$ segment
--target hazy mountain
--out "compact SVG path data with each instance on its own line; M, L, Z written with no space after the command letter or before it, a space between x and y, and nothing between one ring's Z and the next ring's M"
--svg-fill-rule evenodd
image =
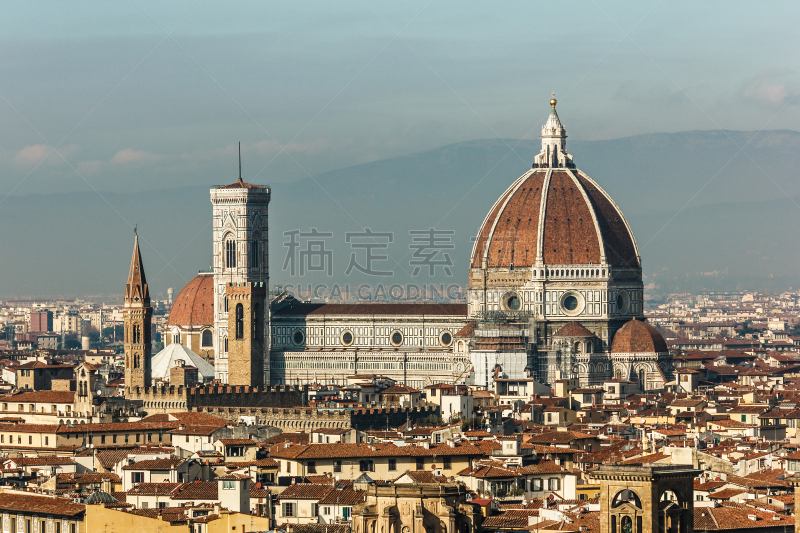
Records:
M568 147L579 167L590 175L614 198L631 223L642 253L646 278L659 290L748 287L777 289L800 284L797 268L800 251L794 229L800 220L800 180L795 179L800 165L800 133L789 131L745 132L701 131L646 135L606 141L568 141ZM472 238L496 198L520 175L529 168L539 142L495 139L473 141L333 171L273 188L270 217L272 283L404 284L414 282L465 283ZM132 244L132 224L138 224L149 284L156 295L172 286L177 291L199 270L209 266L211 250L209 185L195 187L134 193L84 193L11 197L0 205L0 294L4 297L42 295L84 295L121 293L125 282ZM285 231L313 229L334 234L323 241L332 253L332 278L317 273L300 278L282 270L286 258ZM450 230L455 248L447 251L453 263L452 277L439 270L433 279L423 274L413 277L411 230ZM368 277L355 272L345 276L352 251L363 264L364 249L354 250L344 234L364 229L394 234L388 250L376 250L374 254L388 254L393 260L373 263L376 270L393 271L393 277ZM352 242L381 242L386 239L362 240L353 237Z

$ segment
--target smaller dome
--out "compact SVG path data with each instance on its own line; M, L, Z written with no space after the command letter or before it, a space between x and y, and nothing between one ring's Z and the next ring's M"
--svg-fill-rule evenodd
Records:
M669 351L666 342L661 334L651 325L643 321L639 321L634 318L623 325L615 334L613 338L611 352L612 354L623 353L665 353Z
M201 273L190 281L180 292L173 302L168 321L168 326L212 326L214 321L213 305L214 299L214 292L213 275L209 273Z
M596 335L590 331L577 321L571 321L566 324L557 331L554 335L554 337L596 337Z

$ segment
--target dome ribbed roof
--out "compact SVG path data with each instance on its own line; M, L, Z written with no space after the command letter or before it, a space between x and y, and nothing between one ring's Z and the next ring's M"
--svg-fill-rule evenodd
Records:
M663 353L668 352L668 347L662 335L651 325L640 320L632 319L623 325L615 334L612 341L611 353Z
M213 310L214 293L213 274L200 274L194 278L183 288L175 299L169 314L168 325L173 325L186 327L190 326L205 325L212 326L214 321Z
M619 209L605 192L589 177L577 169L565 168L536 168L523 175L500 197L484 221L473 249L470 267L529 267L536 264L538 256L545 265L598 264L606 263L613 266L639 266L639 255L632 232Z

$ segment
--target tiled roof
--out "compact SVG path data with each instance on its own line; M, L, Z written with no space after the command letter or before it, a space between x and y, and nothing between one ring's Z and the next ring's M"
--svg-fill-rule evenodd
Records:
M181 484L172 496L173 500L218 500L218 486L217 482L207 482L197 481L192 483L187 483Z
M716 499L721 499L725 500L737 495L745 493L747 491L740 489L729 488L714 492L709 494L709 498Z
M76 464L74 459L72 457L56 456L39 456L35 457L12 457L8 459L17 465L26 466L40 466Z
M351 533L351 528L350 524L333 524L309 523L307 524L285 524L281 525L276 529L287 531L287 533Z
M364 502L366 493L363 491L356 491L349 487L342 489L335 489L331 491L319 500L319 504L355 505Z
M792 529L794 525L794 517L763 511L750 507L738 506L734 504L724 504L720 507L695 507L694 512L694 531L712 530L711 531L769 528L776 530ZM752 521L751 516L757 518Z
M475 330L475 321L470 321L461 329L453 336L458 337L470 337L474 336Z
M182 483L139 483L126 493L130 496L137 495L145 496L152 495L171 495L176 489L182 485ZM216 483L213 484L216 488Z
M339 458L414 456L422 457L443 456L482 456L487 454L486 450L478 446L479 443L464 443L454 446L449 446L445 444L431 445L427 448L417 445L411 445L399 447L391 443L361 444L340 444L315 444L273 448L271 454L274 458L295 458L301 460L323 458Z
M151 454L166 453L170 454L174 451L174 447L160 447L154 446L149 449L146 447L124 447L99 451L96 454L96 458L103 467L110 470L112 468L129 455L144 454Z
M528 526L528 518L532 516L539 516L539 510L534 510L512 509L505 512L499 515L487 517L482 524L482 529L522 529Z
M56 482L59 484L86 484L101 483L104 481L110 481L114 483L121 483L121 477L113 473L91 473L60 473L56 474Z
M39 514L65 516L73 517L82 514L85 510L85 506L81 504L76 504L66 499L42 496L6 493L0 493L0 511L8 512L39 513Z
M123 466L122 470L145 470L149 471L158 470L171 470L185 462L185 460L178 457L170 456L172 457L161 459L144 460Z
M398 384L400 385L395 385L381 391L381 394L400 394L415 393L419 392L419 390L402 384Z
M137 422L102 423L87 424L83 424L72 427L65 425L61 425L58 429L58 434L73 433L105 433L119 431L143 431L172 430L181 424L177 421L173 422L148 422L141 421Z
M288 487L282 492L275 497L278 499L306 499L319 500L323 498L329 493L334 490L332 486L328 485L302 483L300 484L295 484Z
M15 393L0 397L0 401L4 402L31 403L74 403L74 399L75 391L64 391L43 390L37 391Z
M257 443L251 439L221 439L218 441L225 445L254 445Z
M266 190L266 187L261 186L248 183L243 181L240 179L235 182L229 184L216 187L218 189L262 189Z

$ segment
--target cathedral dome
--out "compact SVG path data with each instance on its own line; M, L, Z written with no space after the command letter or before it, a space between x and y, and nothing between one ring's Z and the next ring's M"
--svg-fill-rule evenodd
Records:
M201 273L193 279L183 288L175 299L169 314L168 326L193 326L212 325L214 321L213 311L214 291L213 274Z
M483 222L473 249L470 263L472 268L524 268L536 265L598 265L640 267L639 253L631 230L618 207L603 189L587 175L574 167L571 156L566 151L566 133L558 118L553 100L553 108L542 132L542 151L537 157L532 169L515 181L499 198Z
M634 318L623 325L615 334L613 338L611 350L611 354L634 353L665 353L669 351L666 342L663 337L652 325Z
M498 200L484 221L473 250L471 264L472 268L515 267L530 267L536 264L539 257L543 265L604 265L639 267L639 256L633 235L621 212L608 195L589 177L577 169L533 169L517 180Z

